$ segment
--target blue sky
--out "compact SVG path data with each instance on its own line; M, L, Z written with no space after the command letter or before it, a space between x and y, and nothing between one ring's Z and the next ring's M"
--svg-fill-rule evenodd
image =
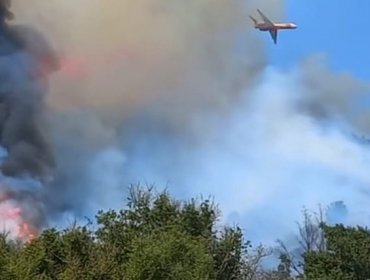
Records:
M298 29L292 32L288 31L279 32L278 45L270 44L268 48L271 63L285 68L294 65L308 55L315 53L323 53L327 55L331 68L337 71L341 71L349 72L361 79L370 81L370 0L357 0L353 1L347 0L288 0L286 16L283 20L296 22L298 25Z

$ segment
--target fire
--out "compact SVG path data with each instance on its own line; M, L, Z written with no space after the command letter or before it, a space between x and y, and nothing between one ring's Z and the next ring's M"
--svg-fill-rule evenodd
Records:
M17 239L24 242L28 242L36 238L37 232L33 225L26 221L21 208L17 206L15 202L7 198L6 194L0 193L0 225L1 229L0 230L4 230L5 232L9 232L9 238Z
M100 51L99 56L91 56L87 57L86 55L72 55L61 57L59 58L60 66L60 71L67 75L69 78L80 79L86 78L93 70L98 68L102 69L106 69L106 68L116 64L117 62L137 60L140 56L136 51L130 48L125 48L121 49L118 49L112 52L105 53Z
M36 232L32 227L31 225L25 222L24 222L19 226L18 237L21 240L31 241L36 238Z

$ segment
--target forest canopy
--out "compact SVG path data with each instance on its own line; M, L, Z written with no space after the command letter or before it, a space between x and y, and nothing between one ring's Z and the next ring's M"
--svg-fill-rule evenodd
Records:
M280 241L278 248L268 248L262 245L255 247L246 239L244 230L239 227L221 226L218 222L220 211L212 200L192 199L188 201L175 200L167 191L157 192L152 188L132 187L122 210L99 211L94 220L82 225L76 223L65 229L48 228L37 237L26 243L10 240L5 233L0 238L0 279L8 280L39 279L105 279L144 279L253 279L366 279L370 277L370 232L364 228L352 228L341 225L329 226L306 211L297 233L301 246L299 253L292 253L286 245ZM274 256L279 260L277 267L269 270L263 264L264 258Z

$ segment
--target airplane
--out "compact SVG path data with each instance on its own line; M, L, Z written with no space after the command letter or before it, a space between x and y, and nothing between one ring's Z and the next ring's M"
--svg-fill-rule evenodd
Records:
M288 22L280 23L275 23L270 20L258 9L257 8L258 13L259 13L263 20L263 22L258 22L254 17L250 16L249 17L253 20L255 28L260 30L261 31L269 31L270 34L275 44L277 43L277 34L279 30L290 29L296 29L297 27L298 26L294 23Z

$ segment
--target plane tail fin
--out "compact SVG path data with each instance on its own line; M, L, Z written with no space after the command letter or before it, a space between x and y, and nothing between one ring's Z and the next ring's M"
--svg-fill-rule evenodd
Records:
M254 25L257 25L258 21L254 18L255 17L249 16L254 23Z
M271 26L275 25L274 24L268 17L263 14L261 10L257 9L258 12L262 18L264 22Z

